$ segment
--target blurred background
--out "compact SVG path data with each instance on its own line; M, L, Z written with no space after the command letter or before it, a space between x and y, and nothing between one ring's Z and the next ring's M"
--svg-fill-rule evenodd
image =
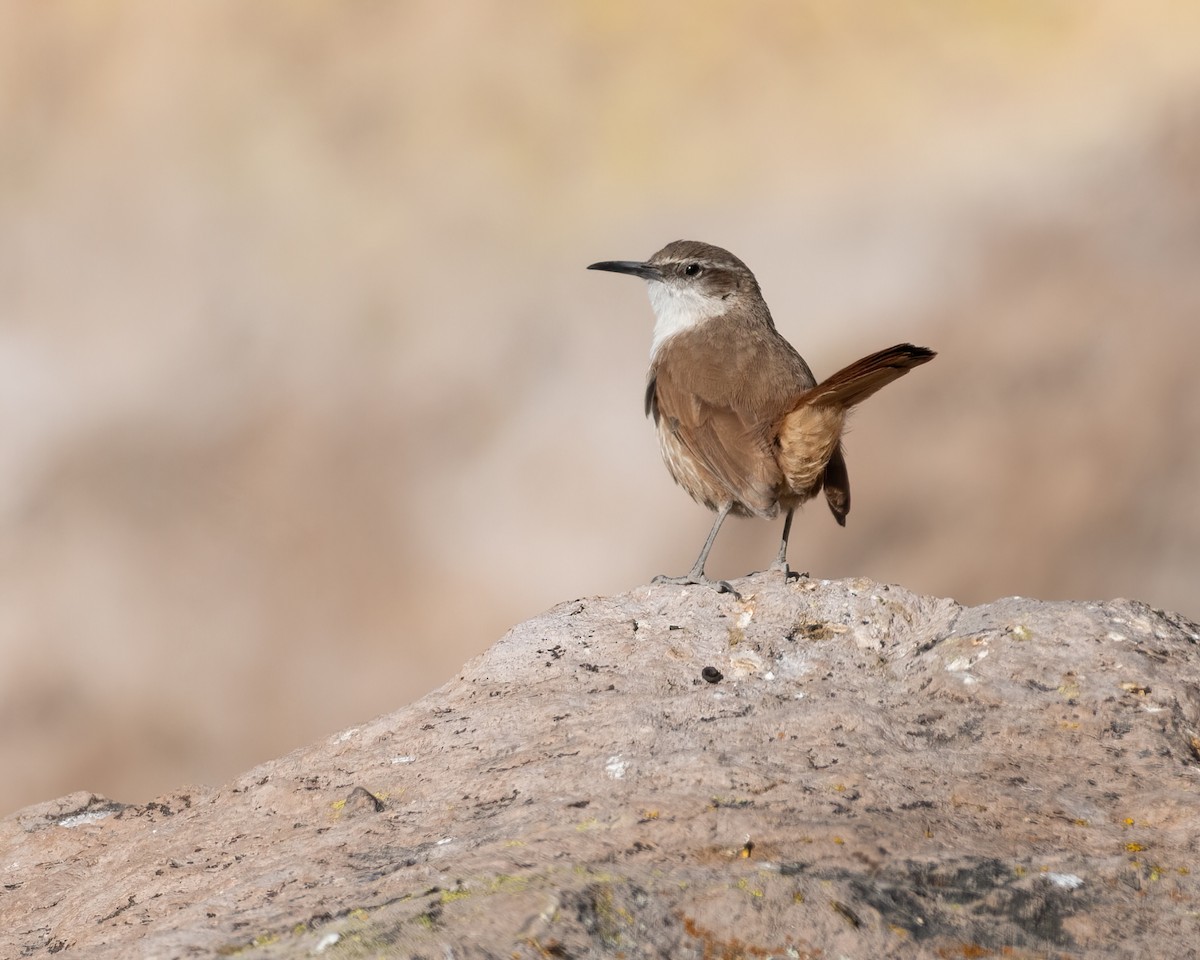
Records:
M518 622L572 597L618 592L690 566L711 521L668 477L641 406L652 316L640 281L584 271L596 259L642 259L677 237L728 246L756 271L779 327L821 376L870 351L905 339L935 347L940 356L859 409L847 446L855 508L842 531L819 500L797 517L789 559L816 577L866 576L974 604L1014 593L1050 599L1132 597L1200 618L1200 383L1200 6L1164 0L826 3L410 2L67 1L0 5L0 814L81 787L138 802L185 782L219 783L259 761L415 700ZM730 521L708 571L731 577L770 563L780 523Z

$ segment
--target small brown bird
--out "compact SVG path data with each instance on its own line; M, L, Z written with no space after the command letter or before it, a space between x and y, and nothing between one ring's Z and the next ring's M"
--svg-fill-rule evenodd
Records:
M777 331L754 275L742 261L724 249L697 241L674 241L645 261L604 261L587 268L635 275L645 280L656 319L645 400L646 413L655 421L662 454L671 475L696 501L717 512L714 524L691 571L683 577L657 577L655 582L714 583L704 573L704 565L724 519L730 514L774 518L781 508L786 511L781 544L772 568L788 573L786 553L794 510L823 490L836 521L843 526L850 507L850 489L841 440L848 411L887 384L936 356L932 350L907 344L896 345L855 362L818 384L806 362ZM735 593L728 583L719 580L717 587Z

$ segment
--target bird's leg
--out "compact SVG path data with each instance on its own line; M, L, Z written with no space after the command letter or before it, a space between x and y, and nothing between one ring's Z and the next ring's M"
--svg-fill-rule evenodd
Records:
M740 600L740 596L727 581L715 581L704 575L704 567L721 525L733 507L733 502L726 502L719 508L713 525L696 561L688 574L680 577L656 576L652 582L657 583L688 584L710 584L716 586L719 592L729 592Z
M715 518L714 523L698 557L688 576L702 580L705 576L703 571L709 554L724 520L732 508L732 502L727 502L720 507Z
M794 508L788 510L784 524L779 551L776 558L771 565L770 570L783 570L785 584L791 577L791 573L786 559L789 535L794 513Z

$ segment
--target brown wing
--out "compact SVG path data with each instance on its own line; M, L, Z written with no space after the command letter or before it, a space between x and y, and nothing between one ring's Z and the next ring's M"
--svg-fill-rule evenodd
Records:
M732 408L715 406L683 388L669 372L660 370L657 376L654 405L663 455L674 478L695 499L714 509L723 503L733 501L737 512L772 516L775 506L775 491L782 477L765 438L765 432L753 424L746 424Z
M772 429L778 420L779 395L800 395L813 380L796 353L771 329L728 324L717 318L694 330L677 334L661 347L651 368L652 397L648 391L647 406L656 414L665 458L677 481L697 499L710 505L732 500L738 512L772 516L777 510L777 494L783 478L774 454Z

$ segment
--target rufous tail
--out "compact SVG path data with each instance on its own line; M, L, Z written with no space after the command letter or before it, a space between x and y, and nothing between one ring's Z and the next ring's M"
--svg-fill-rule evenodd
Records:
M776 433L777 461L792 495L798 504L813 496L824 486L830 508L839 524L844 524L850 507L849 479L840 443L848 410L909 370L932 359L936 354L929 349L908 344L900 344L863 358L834 374L800 396L795 406L782 420Z
M936 356L936 352L904 342L865 357L836 372L802 396L801 405L837 404L847 409L859 404L889 383L902 376L913 368L929 361Z

